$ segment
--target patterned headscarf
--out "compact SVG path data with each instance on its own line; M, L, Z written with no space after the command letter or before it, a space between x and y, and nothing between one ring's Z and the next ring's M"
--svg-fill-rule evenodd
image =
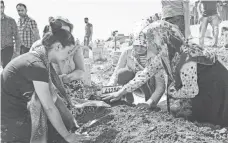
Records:
M152 23L145 28L143 30L144 33L146 33L146 36L149 48L153 48L156 47L160 53L161 50L162 52L164 48L168 46L173 46L173 48L177 48L176 43L177 42L181 43L181 45L185 43L184 41L184 37L181 32L176 25L174 25L165 21L160 20Z
M142 33L138 33L140 34L136 37L135 38L133 42L133 45L142 46L147 47L146 36L145 34L141 32Z

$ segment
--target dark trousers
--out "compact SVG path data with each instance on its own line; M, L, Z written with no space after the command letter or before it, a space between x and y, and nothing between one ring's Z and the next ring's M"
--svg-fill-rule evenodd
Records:
M11 61L13 54L14 50L14 46L9 46L5 47L5 48L1 50L1 60L3 68L5 68L6 65Z
M23 45L20 47L20 55L25 53L29 52L30 49L26 47Z
M192 112L194 119L203 122L209 122L215 124L226 126L228 126L228 73L224 66L222 65L218 62L217 62L213 65L209 65L211 66L205 65L197 64L197 70L198 80L197 80L199 88L199 93L196 97L192 99Z

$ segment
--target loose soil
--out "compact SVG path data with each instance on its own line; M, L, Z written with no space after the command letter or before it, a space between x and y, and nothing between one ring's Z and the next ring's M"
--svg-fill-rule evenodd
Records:
M81 133L85 133L93 137L91 139L82 143L150 143L154 142L163 143L179 143L183 142L188 143L228 143L228 128L224 128L210 124L206 123L190 122L192 121L187 120L188 115L192 113L188 109L187 105L184 106L187 108L180 108L180 102L174 101L171 102L171 108L172 112L170 115L167 111L166 105L166 101L159 104L159 107L153 110L142 110L137 108L133 105L128 105L126 102L123 101L112 104L112 108L104 108L86 107L92 110L87 110L86 114L78 116L76 118L79 124L82 125L77 131ZM99 83L107 83L108 80L114 69L113 65L107 61L103 63L99 62L93 64L92 77L93 81Z

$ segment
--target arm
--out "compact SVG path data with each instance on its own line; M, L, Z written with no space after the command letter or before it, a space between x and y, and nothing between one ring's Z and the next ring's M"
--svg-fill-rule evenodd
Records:
M223 5L221 1L218 1L217 4L217 12L219 17L221 18L221 15L220 15L222 11L222 7Z
M32 30L34 37L35 42L36 41L40 39L39 31L37 25L36 21L35 20L31 20L30 27L31 25L31 30Z
M164 73L162 72L158 73L155 75L155 90L152 94L149 100L148 101L149 105L152 106L156 106L159 101L164 93L166 89L166 87Z
M132 92L140 87L144 84L153 76L163 68L162 61L161 63L161 58L159 56L155 56L151 61L151 63L142 71L137 73L134 79L128 82L128 84L127 84L120 90L119 94L122 95L126 94L128 92Z
M75 70L69 74L67 75L70 80L71 81L81 79L83 78L85 70L84 58L83 57L82 49L81 47L76 51L75 51L73 59L75 64Z
M11 21L13 22L13 33L14 31L13 35L15 40L15 47L16 47L15 51L17 55L20 55L20 45L21 47L20 38L18 32L17 25L15 21L16 20Z
M36 93L42 105L42 106L46 113L53 126L54 126L61 136L65 138L69 135L69 133L64 125L61 117L58 110L54 104L53 98L51 95L49 85L49 76L48 71L44 65L43 66L42 62L38 62L39 59L37 59L37 62L29 63L31 64L27 67L22 69L22 72L26 79L33 82L33 85Z
M38 81L33 81L34 87L37 94L46 113L48 117L48 118L52 124L58 132L63 138L65 138L71 134L67 131L67 130L65 126L58 110L54 103L49 90L49 84L44 82Z
M124 68L126 67L127 61L127 52L129 50L127 50L125 51L124 51L121 55L119 59L116 67L112 75L108 84L110 86L118 84L117 83L117 77L118 75L117 74L119 69Z
M194 62L189 62L184 64L180 71L180 75L183 87L177 91L176 90L175 88L172 88L173 92L171 94L172 97L177 98L193 98L199 93L199 89L197 81L197 77L198 79L196 72L197 74L197 64Z
M185 37L189 37L191 35L190 26L190 13L189 4L189 0L183 0L183 5L184 13L185 27Z
M93 25L91 23L90 32L91 30L90 40L92 40L93 30Z
M199 1L197 9L198 10L199 18L202 17L202 8L201 10L202 6L202 1Z

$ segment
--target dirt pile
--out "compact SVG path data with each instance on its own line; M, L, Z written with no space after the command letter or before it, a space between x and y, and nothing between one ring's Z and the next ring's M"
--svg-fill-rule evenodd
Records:
M84 143L150 143L154 142L171 143L178 142L192 143L190 142L199 143L228 143L228 128L223 128L209 124L205 123L191 122L183 118L179 117L181 112L188 114L186 109L181 109L175 108L179 110L171 115L167 113L166 105L165 102L159 106L162 107L151 111L147 110L140 110L133 106L128 105L123 102L112 104L112 108L91 107L87 107L83 111L87 111L77 115L76 119L82 127L76 131L81 133L85 133L93 137L88 141L84 141ZM93 65L93 70L92 80L97 83L106 83L110 77L115 67L108 62L101 62ZM179 105L174 102L172 104L172 109Z
M95 112L91 113L87 113L86 117L82 118L86 120L81 120L81 124L82 123L88 122L82 126L78 131L82 133L86 133L94 137L89 141L84 141L84 143L141 143L162 142L166 143L168 142L172 143L173 142L197 142L224 143L228 142L228 132L226 128L221 129L219 126L214 126L210 124L193 123L186 120L182 118L174 118L174 116L168 114L167 111L161 110L158 108L152 111L146 110L141 110L131 106L120 104L118 105L114 105L111 109L98 108Z

